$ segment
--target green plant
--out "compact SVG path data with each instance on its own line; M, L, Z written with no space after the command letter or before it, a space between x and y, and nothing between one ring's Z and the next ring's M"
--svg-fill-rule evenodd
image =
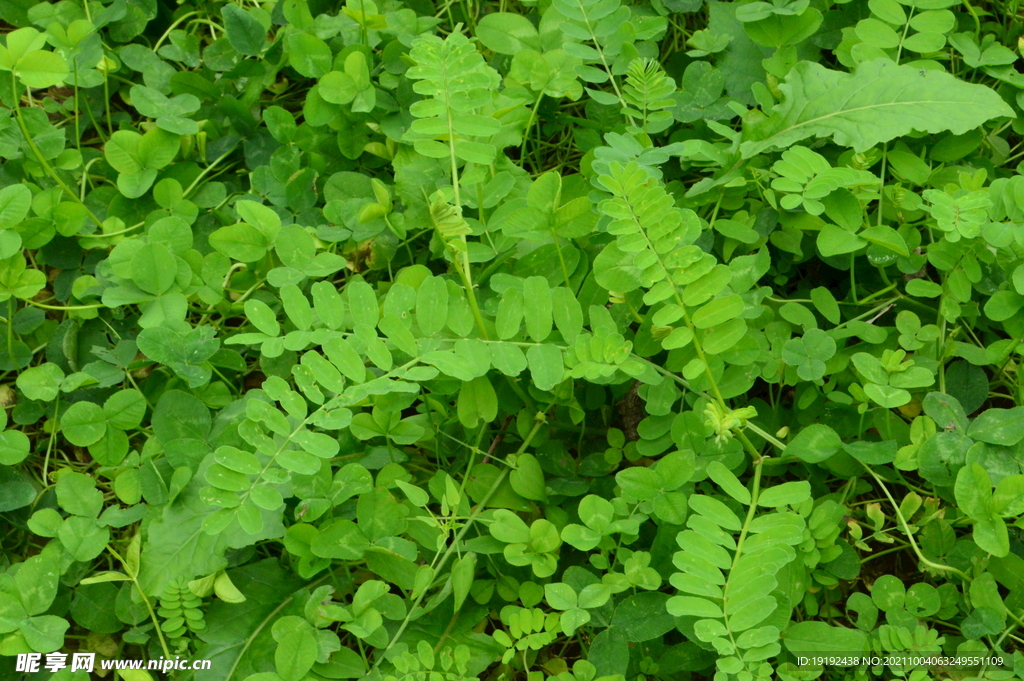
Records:
M326 679L578 681L926 678L1024 679L1024 198L1019 8L1015 3L889 0L743 2L576 0L380 0L99 2L0 2L0 104L0 677L18 679L17 654L95 652L102 658L211 659L211 670L169 670L179 681L319 681ZM888 657L876 665L799 664L825 655ZM965 664L935 666L925 656L971 658Z

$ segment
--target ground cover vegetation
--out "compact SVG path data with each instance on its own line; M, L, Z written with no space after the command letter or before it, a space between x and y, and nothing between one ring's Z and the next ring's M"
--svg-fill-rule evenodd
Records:
M178 0L0 0L0 383L0 677L17 679L16 654L94 652L104 658L211 658L212 670L170 674L195 681L407 680L838 679L1024 679L1024 140L1024 76L1017 69L1024 12L1016 0L783 0L740 2L713 0ZM896 653L972 657L967 665L799 666L796 655ZM25 678L84 681L88 673L66 669ZM122 671L128 681L152 679L147 671Z

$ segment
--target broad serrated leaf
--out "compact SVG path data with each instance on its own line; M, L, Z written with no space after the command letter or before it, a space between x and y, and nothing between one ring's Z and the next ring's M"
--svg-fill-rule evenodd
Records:
M875 59L860 64L852 74L831 70L815 62L799 62L779 86L784 97L771 116L751 129L740 148L745 159L772 149L784 148L808 137L831 137L838 145L850 147L859 152L913 131L936 133L945 131L962 134L994 118L1013 115L1012 110L994 91L985 86L968 83L942 71L921 70L908 66L898 66L887 59Z

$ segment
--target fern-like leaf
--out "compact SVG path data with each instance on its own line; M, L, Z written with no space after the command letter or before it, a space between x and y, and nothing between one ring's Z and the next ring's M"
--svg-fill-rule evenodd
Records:
M598 210L610 219L606 229L618 238L598 256L595 268L598 283L611 291L626 292L641 287L650 288L666 280L671 287L670 271L684 268L702 258L704 252L693 244L701 232L698 217L691 211L677 208L672 197L660 182L645 167L634 161L624 164L612 160L605 171L597 176L595 184L612 196L599 201Z
M722 678L770 679L773 670L766 661L781 652L779 623L788 621L790 606L775 574L797 559L797 547L804 543L806 523L801 514L783 511L754 516L751 512L744 522L725 504L716 497L697 494L690 497L691 514L687 521L688 529L678 534L677 541L682 550L674 555L673 563L679 571L670 580L680 593L667 601L668 611L675 616L699 618L692 627L697 638L714 646L719 655L717 666ZM732 496L754 509L759 505L782 506L781 501L802 502L811 492L808 483L786 483L751 495L725 467L721 466L715 477L720 484L724 483Z
M618 102L625 112L628 106L612 72L612 67L621 51L623 43L621 26L630 16L629 9L622 6L620 0L553 0L552 7L566 19L558 26L569 39L580 42L567 41L563 46L565 53L582 60L583 64L576 67L576 73L585 82L593 84L610 83L614 94L595 89L587 88L588 93L599 103L608 105ZM633 123L632 116L627 112L628 122ZM592 45L582 44L588 42Z
M444 40L431 34L414 40L409 56L417 63L406 72L415 82L412 89L426 98L411 105L410 111L416 118L405 137L414 143L417 152L433 158L453 157L486 165L494 160L496 152L494 145L472 139L487 138L501 130L501 123L492 116L482 115L479 111L491 100L501 81L499 74L487 64L474 45L462 33L454 32Z
M657 61L652 59L634 59L630 64L627 71L627 79L622 91L622 98L628 106L623 111L624 115L641 120L639 128L646 133L656 133L664 130L673 122L673 116L669 110L674 104L672 97L676 90L675 83L665 73Z
M598 174L592 182L610 195L598 201L598 210L607 217L606 230L618 238L603 249L594 262L595 279L603 288L619 294L642 288L647 289L642 301L649 306L664 303L652 315L652 333L668 351L694 342L702 368L694 367L694 378L709 367L705 358L707 354L717 354L731 347L745 334L747 326L743 314L747 304L730 286L733 276L729 268L694 243L701 234L701 222L693 210L677 208L674 199L651 169L637 161L606 160L593 165Z

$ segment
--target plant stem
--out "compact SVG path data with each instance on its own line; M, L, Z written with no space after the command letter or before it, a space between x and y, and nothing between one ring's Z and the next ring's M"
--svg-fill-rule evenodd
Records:
M106 116L107 120L108 135L113 136L112 118L110 106L109 77L108 69L103 69L104 81L104 92Z
M877 225L881 227L883 220L884 195L885 181L885 174L887 162L887 143L883 143L880 176L879 196Z
M73 200L81 205L87 212L90 218L95 222L97 226L101 226L102 222L79 197L59 176L45 159L35 143L27 128L18 100L17 83L12 71L12 85L14 89L14 108L19 127L29 147L47 173Z
M754 458L755 465L750 504L737 541L732 563L730 567L730 579L732 570L735 569L742 555L743 545L755 516L758 502L763 464L765 460L753 447L749 441L738 428L734 433L743 443ZM723 607L723 618L725 627L728 631L732 644L736 647L736 638L729 625L729 615ZM728 579L723 590L728 590Z
M60 398L62 396L58 390L54 405L53 425L47 447L44 459L43 474L43 484L48 485L48 468L53 447L59 427L59 423L58 419Z
M255 639L272 620L285 608L292 603L294 599L294 595L287 598L264 618L249 637L244 642L235 660L224 679L224 681L231 681L232 678L242 658ZM314 589L329 578L333 576L333 571L328 573L307 585L304 589Z
M895 500L882 480L869 465L860 462L868 474L872 476L892 505L895 513L901 525L901 529L907 537L911 547L921 562L931 568L937 570L954 573L969 582L973 580L967 574L954 567L931 561L923 555L915 540L907 522Z
M14 340L13 324L14 308L14 300L13 296L8 299L7 332L7 348L9 357L12 363L14 362L13 342Z
M482 512L486 505L504 481L509 469L504 469L475 508L438 563L435 573L441 572L449 559L459 546L463 538ZM386 647L377 657L373 670L377 668L384 659L388 651L400 640L413 616L426 594L425 590L414 601L402 623ZM515 454L522 454L529 446L535 436L546 421L545 413L537 412L535 416L535 424Z
M468 262L465 266L455 263L455 267L459 274L467 294L467 298L478 329L481 335L484 340L489 340L489 336L487 332L484 320L473 287L471 276L468 270Z
M96 309L107 307L101 303L72 306L56 306L40 303L30 300L25 301L30 305L43 309L59 311L72 311Z
M975 26L975 38L979 38L981 30L980 18L976 10L968 0L961 0L964 5L973 18Z
M166 659L173 659L168 647L154 609L139 582L137 573L129 567L128 562L122 557L108 544L107 549L122 565L141 597L153 622L158 639Z
M537 109L543 97L543 92L538 94L533 107L530 112L523 134L520 151L520 161L525 167L526 149L530 129L536 116Z
M199 11L192 11L186 13L173 22L165 31L154 45L152 49L153 53L157 52L163 43L169 36L172 31L186 19L192 16L199 14Z
M762 473L762 469L765 458L761 456L752 447L741 431L737 431L736 435L744 441L744 446L749 446L749 450L755 458L754 465L754 474L753 485L751 493L751 501L749 505L747 514L739 535L732 565L730 569L735 568L742 554L742 547L756 512Z
M229 149L205 168L200 173L183 193L183 198L188 198L189 194L193 191L205 176L231 153L234 149Z

